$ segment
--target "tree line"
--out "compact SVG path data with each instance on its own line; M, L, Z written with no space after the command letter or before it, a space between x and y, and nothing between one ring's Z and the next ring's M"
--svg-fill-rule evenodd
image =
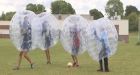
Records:
M129 21L129 31L136 31L138 30L138 26L140 11L134 6L130 5L126 6L125 10L124 11L123 4L120 0L108 0L108 1L105 7L106 14L107 14L110 19L111 17L115 16L115 13L117 13L117 15L120 15L122 19L128 19ZM65 1L61 0L58 0L51 3L51 13L54 14L76 14L75 10L74 9L71 4ZM31 3L27 5L26 8L28 10L30 10L37 14L40 14L42 12L48 11L44 8L46 7L41 4L31 4ZM93 15L95 20L100 18L104 17L104 16L101 11L97 10L99 9L94 8L94 9L89 10L89 13L92 17ZM1 17L0 15L0 20L7 20L7 21L11 20L11 19L15 13L16 12L6 12L5 14L3 11Z

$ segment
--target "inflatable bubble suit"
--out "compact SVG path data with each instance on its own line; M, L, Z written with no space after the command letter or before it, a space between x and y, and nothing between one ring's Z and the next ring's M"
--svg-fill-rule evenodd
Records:
M35 32L35 34L33 34L33 37L35 37L34 40L35 40L33 44L37 46L39 48L43 50L46 50L51 47L55 45L57 42L59 38L59 34L58 23L57 19L51 14L44 12L42 13L37 15L36 18L33 19L32 24L33 32Z
M86 41L85 37L86 37L85 33L86 35L86 30L85 30L88 25L87 19L86 21L83 17L82 17L78 15L72 15L68 17L64 20L63 27L61 32L61 36L60 39L63 46L65 50L71 54L71 55L75 55L82 54L85 50L86 46L85 45Z
M35 14L31 11L25 10L21 10L23 11L17 11L15 15L13 17L10 23L9 34L10 32L10 38L15 46L19 51L24 50L29 50L34 49L34 46L32 44L33 39L32 39L33 37L32 36L33 32L32 34L31 22L32 20L35 16Z
M113 24L109 19L105 18L101 18L101 19L96 20L92 22L91 23L87 29L88 33L88 40L87 38L88 43L86 44L89 55L95 60L98 60L96 61L103 59L101 58L109 57L114 54L115 54L115 53L117 49L118 39L118 35L116 29L114 24L113 26Z

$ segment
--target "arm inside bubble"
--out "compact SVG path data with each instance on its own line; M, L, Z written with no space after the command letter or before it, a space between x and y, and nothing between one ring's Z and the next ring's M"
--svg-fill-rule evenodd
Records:
M104 31L102 33L102 39L103 47L104 47L107 54L107 56L110 52L109 42L107 33L108 32Z

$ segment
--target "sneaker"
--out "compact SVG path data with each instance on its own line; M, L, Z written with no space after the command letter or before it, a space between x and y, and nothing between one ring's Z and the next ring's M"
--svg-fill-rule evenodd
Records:
M76 66L76 62L75 61L72 65L74 68Z
M32 70L34 68L34 64L33 63L30 65Z
M79 67L78 63L77 65L76 63L75 67Z

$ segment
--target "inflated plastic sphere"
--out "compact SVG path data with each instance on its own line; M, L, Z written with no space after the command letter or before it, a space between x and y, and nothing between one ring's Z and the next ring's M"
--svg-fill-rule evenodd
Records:
M20 51L25 50L29 50L34 49L33 45L32 44L33 38L32 40L33 36L32 38L32 32L31 23L32 19L36 16L35 15L32 11L24 10L22 11L20 11L16 12L16 13L13 17L10 23L9 34L10 32L10 38L12 41L15 47Z
M72 15L68 17L64 20L63 27L61 32L61 36L60 39L61 37L61 42L64 48L64 50L65 50L71 54L72 55L76 55L81 54L85 51L86 45L85 47L86 38L85 40L86 34L85 36L86 32L86 27L88 27L88 23L87 20L82 17L78 15Z
M32 24L33 32L34 32L36 33L32 35L36 38L33 39L35 40L34 43L37 47L43 49L41 50L46 50L51 47L55 45L57 42L59 38L59 31L58 27L59 23L58 25L58 20L51 14L44 12L38 15L37 16L37 17L33 19Z
M118 40L118 36L115 26L109 19L105 18L103 18L93 21L87 29L88 33L88 43L86 44L89 55L95 60L98 60L96 61L103 59L101 58L109 57L114 54L115 54L115 53L117 49Z

